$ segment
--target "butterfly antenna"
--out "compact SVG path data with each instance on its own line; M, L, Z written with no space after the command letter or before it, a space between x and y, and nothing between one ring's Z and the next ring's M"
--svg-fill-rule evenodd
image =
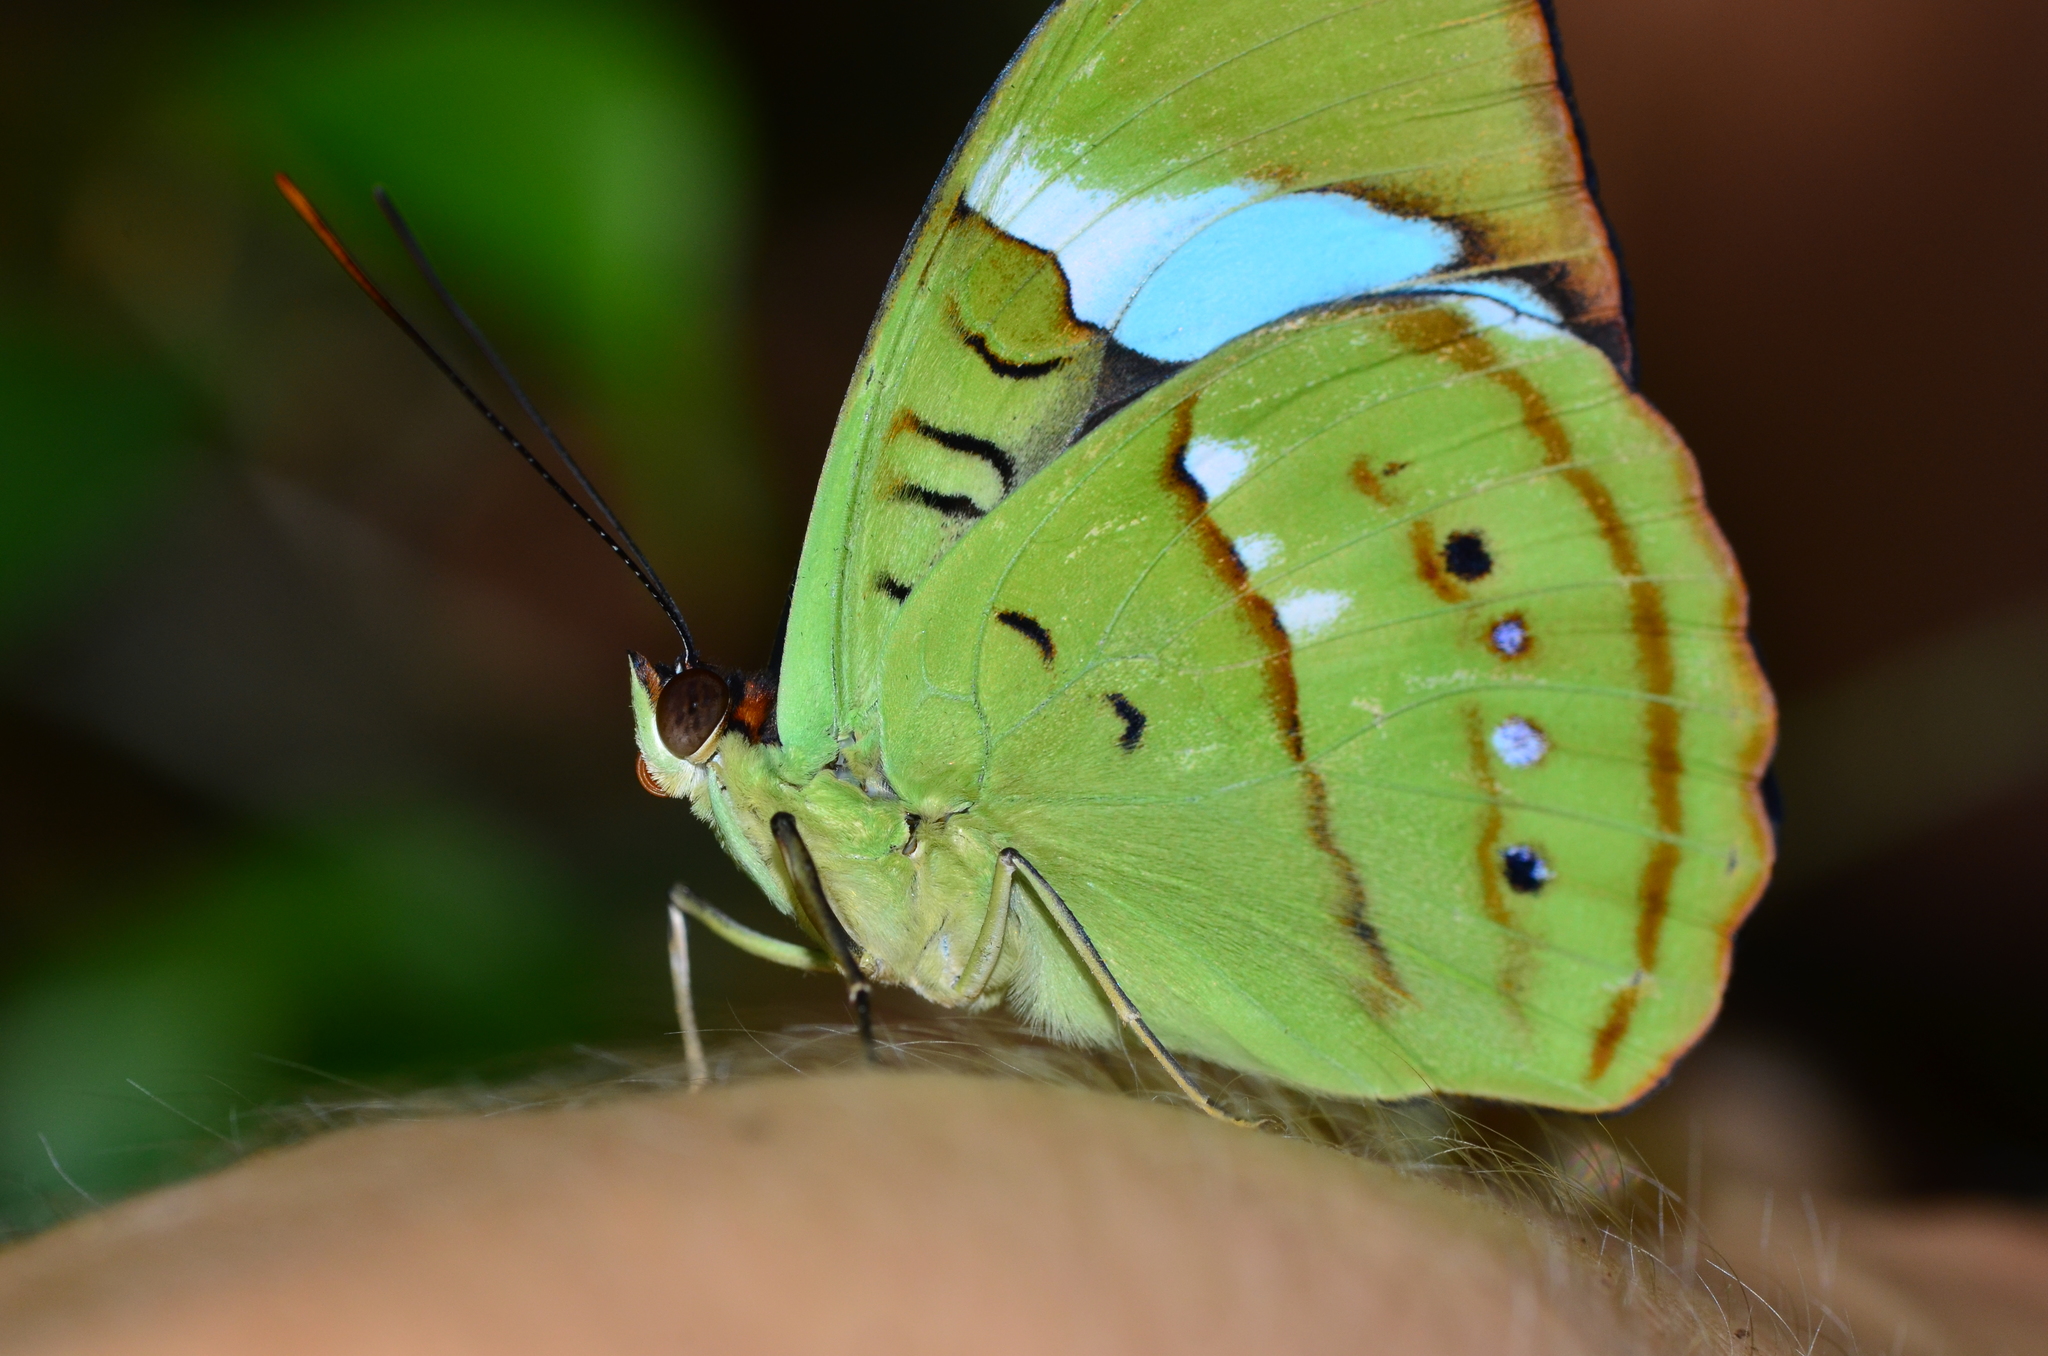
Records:
M410 228L383 186L373 188L373 197L415 265L443 305L485 357L531 422L539 429L589 503L616 538L637 561L642 571L660 587L660 582L645 554L544 416L539 412L523 387L489 339L449 291Z
M523 391L476 326L450 296L384 193L379 189L376 198L418 266L447 308L488 356L494 368L513 391L523 409L544 432L576 482L605 518L602 523L553 473L549 471L429 341L380 291L303 193L287 175L279 171L274 180L285 199L369 299L404 332L486 421L578 516L618 556L662 610L681 638L681 666L694 666L698 655L691 635L675 601L618 520L545 421L539 417Z

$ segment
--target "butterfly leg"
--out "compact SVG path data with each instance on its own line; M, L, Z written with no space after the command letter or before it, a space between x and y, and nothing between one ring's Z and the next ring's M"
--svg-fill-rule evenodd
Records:
M695 1012L686 918L683 908L675 901L673 894L668 908L670 965L673 990L684 1048L689 1090L695 1093L709 1082L708 1066Z
M999 855L988 908L969 962L953 985L952 1002L961 1006L972 1004L983 994L994 972L1007 936L1013 886L1018 869L1011 859L1024 860L1008 850Z
M832 957L817 948L776 938L741 923L696 895L683 885L677 883L670 892L671 905L701 923L721 940L758 959L789 968L824 973L835 973L838 968Z
M1021 853L1006 847L999 855L998 884L1006 915L1010 874L1022 874L1045 909L1077 953L1116 1014L1161 1065L1180 1090L1201 1109L1217 1119L1249 1128L1252 1124L1229 1114L1202 1092L1185 1069L1161 1043L1101 957L1084 928L1049 882Z
M815 936L826 943L833 970L837 970L846 985L848 1003L855 1013L862 1042L871 1060L874 1056L870 984L859 966L854 942L830 905L814 862L791 814L784 812L774 815L769 825L781 853L792 888L793 899Z

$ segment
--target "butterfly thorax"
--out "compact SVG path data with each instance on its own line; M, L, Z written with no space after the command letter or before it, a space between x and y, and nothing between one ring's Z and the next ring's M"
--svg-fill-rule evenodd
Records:
M936 1003L981 1006L1000 997L1020 963L1014 947L1007 950L988 984L969 996L961 994L959 985L986 916L999 847L968 805L906 802L882 775L879 750L871 740L849 745L824 768L799 767L782 744L758 741L742 729L728 728L701 762L676 757L655 732L653 704L639 682L634 683L639 747L649 782L671 798L684 799L773 903L792 918L798 918L770 826L777 813L794 816L835 910L859 948L861 964L871 979L906 985Z

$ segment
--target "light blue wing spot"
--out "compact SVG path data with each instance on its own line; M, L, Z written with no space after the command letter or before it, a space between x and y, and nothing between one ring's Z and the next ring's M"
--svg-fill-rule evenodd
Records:
M1531 336L1560 329L1564 318L1534 288L1512 278L1432 282L1432 276L1456 261L1462 248L1455 230L1435 219L1402 217L1348 195L1326 191L1275 195L1273 185L1246 181L1188 193L1154 193L1134 197L1050 174L1015 130L975 175L964 196L967 204L1009 235L1055 255L1067 281L1074 315L1149 357L1172 362L1194 361L1237 337L1305 307L1413 288L1470 297L1477 322Z
M1510 717L1496 726L1489 739L1496 753L1508 767L1519 768L1531 766L1540 761L1548 751L1548 741L1544 734L1528 722L1518 717Z
M1149 289L1159 270L1223 223L1253 195L1248 188L1226 185L1186 196L1161 196L1133 199L1105 213L1095 223L1053 248L1067 276L1076 317L1110 330Z
M1348 195L1314 192L1272 198L1221 216L1169 252L1136 291L1113 331L1120 343L1160 361L1191 362L1240 335L1302 308L1397 288L1425 277L1456 260L1461 247L1455 231L1436 220L1398 217Z

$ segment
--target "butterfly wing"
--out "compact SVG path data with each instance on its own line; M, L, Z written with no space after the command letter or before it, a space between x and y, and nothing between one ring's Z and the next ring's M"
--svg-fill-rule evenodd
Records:
M1539 5L1478 0L1077 0L1052 10L1013 63L949 165L901 262L834 433L804 547L779 682L779 733L795 767L821 767L874 733L883 651L905 599L969 530L1118 406L1235 337L1302 307L1423 285L1465 287L1562 324L1627 364L1617 276L1583 178Z
M1755 784L1770 741L1769 700L1744 638L1744 595L1681 443L1593 345L1487 299L1437 295L1337 307L1265 328L1181 372L1096 429L978 524L908 597L888 650L881 716L888 777L912 805L970 805L976 822L1045 872L1168 1045L1335 1093L1395 1098L1435 1089L1588 1109L1624 1104L1657 1079L1715 1012L1735 926L1762 886L1770 850ZM1075 978L1063 992L1041 977L1031 998L1047 1026L1086 1026L1094 1009Z

